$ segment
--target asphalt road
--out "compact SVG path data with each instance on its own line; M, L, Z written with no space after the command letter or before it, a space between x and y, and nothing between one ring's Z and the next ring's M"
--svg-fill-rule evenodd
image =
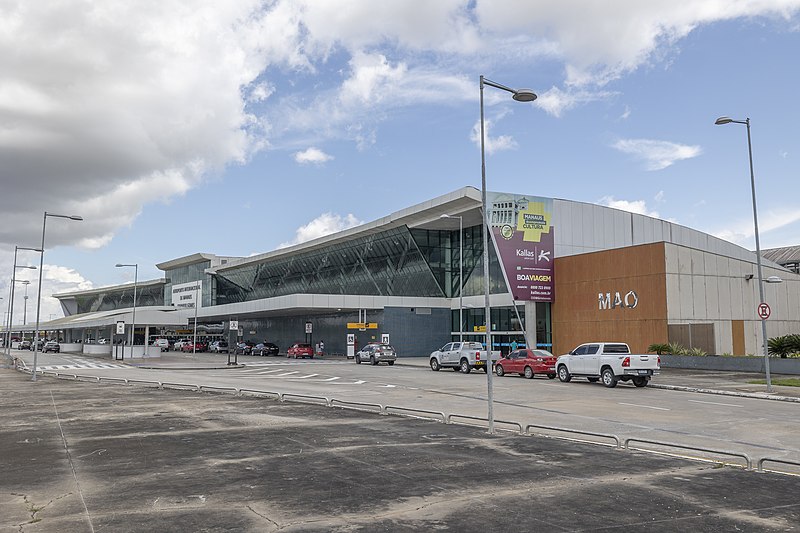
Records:
M455 531L459 532L696 531L797 531L800 526L799 477L753 472L706 463L556 439L506 434L490 436L482 429L312 405L264 399L57 379L45 376L34 382L24 373L0 369L4 411L0 442L0 532L276 531L353 532ZM474 376L453 375L448 377L468 384ZM407 368L402 374L422 377L422 372ZM324 365L304 365L317 371Z
M541 376L528 380L515 376L493 377L495 420L557 427L617 435L621 438L637 438L746 454L755 460L764 457L800 462L800 426L797 422L800 404L748 397L722 396L647 387L641 389L622 383L612 390L580 379L567 384ZM361 402L480 417L487 417L487 379L485 373L475 371L467 375L447 370L432 372L423 360L405 361L392 366L356 365L346 360L288 360L284 358L241 357L242 368L225 368L225 356L198 355L193 359L168 359L144 363L164 366L156 369L130 367L107 360L99 361L79 356L40 354L40 368L76 373L89 376L104 376L220 387L229 387L329 397L350 402ZM682 382L681 376L670 378L667 369L653 381ZM703 451L683 451L689 456L720 457ZM91 365L107 365L113 368L92 368ZM513 427L498 423L497 428ZM167 360L177 361L173 367Z

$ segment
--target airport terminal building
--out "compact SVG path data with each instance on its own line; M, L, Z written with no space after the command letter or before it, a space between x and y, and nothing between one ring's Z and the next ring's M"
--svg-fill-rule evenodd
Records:
M451 339L484 340L484 282L490 285L492 348L507 352L511 341L545 348L559 354L587 341L625 341L636 351L645 351L650 344L675 342L713 354L761 354L761 330L755 253L710 235L663 220L598 205L521 193L488 193L490 235L490 276L484 276L480 189L466 187L353 228L300 244L249 257L226 257L201 252L158 264L164 278L136 284L136 345L160 336L191 337L196 320L200 336L275 342L283 353L293 342L324 342L327 353L346 353L348 341L359 346L388 337L401 356L424 356ZM133 284L58 294L66 317L43 324L39 329L59 332L66 342L85 343L112 336L116 322L133 323ZM765 298L772 312L767 322L768 337L800 332L800 274L765 258L763 275L783 282L765 284Z

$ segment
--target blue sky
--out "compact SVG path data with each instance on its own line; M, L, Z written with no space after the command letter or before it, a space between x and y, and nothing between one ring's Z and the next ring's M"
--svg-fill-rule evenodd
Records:
M61 311L49 294L132 281L133 271L113 268L115 263L139 263L139 280L160 278L156 263L198 252L245 256L343 229L468 185L480 187L478 76L509 86L531 88L540 96L533 104L516 103L500 90L486 88L488 188L597 203L657 216L754 248L746 130L743 125L714 126L716 117L751 118L762 248L800 244L798 159L800 152L797 58L800 52L800 0L765 0L757 2L675 1L544 2L534 1L243 1L227 7L216 1L88 2L65 0L59 3L8 2L0 40L0 301L6 309L14 246L39 246L43 212L83 215L83 223L48 218L42 318ZM20 262L38 265L38 255L21 251ZM35 280L28 271L18 271L19 277Z

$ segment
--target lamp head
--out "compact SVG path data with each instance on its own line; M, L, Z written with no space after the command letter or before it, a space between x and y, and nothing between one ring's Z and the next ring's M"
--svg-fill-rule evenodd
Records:
M537 95L530 89L517 89L513 94L512 98L517 101L524 102L529 102L533 101L537 99Z
M733 118L732 120L731 118L726 116L722 116L717 119L716 118L715 125L722 125L727 124L733 122Z
M782 283L783 279L778 276L775 275L767 277L764 281L767 283Z

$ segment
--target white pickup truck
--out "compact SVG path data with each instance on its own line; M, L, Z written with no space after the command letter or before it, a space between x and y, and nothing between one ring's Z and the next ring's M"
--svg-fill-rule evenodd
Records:
M437 371L443 367L450 367L457 371L459 370L464 373L468 373L474 368L476 369L481 368L485 371L489 371L486 364L487 360L487 353L480 342L453 342L445 344L442 348L431 353L430 358L430 366L433 371ZM500 359L500 351L491 351L492 364Z
M615 387L619 381L627 381L632 380L635 387L645 387L653 375L657 374L660 369L660 356L648 354L631 354L628 344L622 343L613 343L595 342L580 345L569 353L558 357L556 364L556 372L561 382L568 382L574 377L585 377L591 382L596 382L601 379L605 386L611 388Z

